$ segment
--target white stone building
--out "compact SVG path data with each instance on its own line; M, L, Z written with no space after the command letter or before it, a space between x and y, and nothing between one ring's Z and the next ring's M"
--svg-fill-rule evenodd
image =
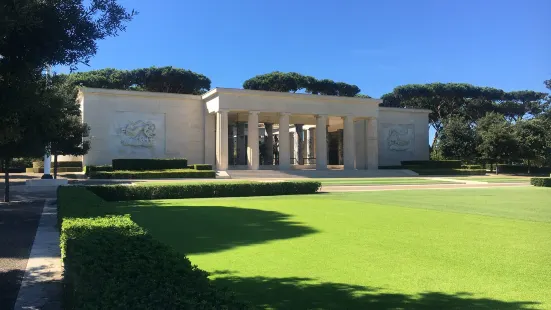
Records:
M421 110L378 107L381 100L350 97L342 97L219 88L213 89L203 95L192 95L82 88L79 97L84 122L90 126L91 151L82 159L85 165L110 164L113 158L187 158L190 163L211 163L217 170L240 169L323 169L332 168L357 169L376 169L380 166L399 165L402 160L429 160L428 123L429 110Z

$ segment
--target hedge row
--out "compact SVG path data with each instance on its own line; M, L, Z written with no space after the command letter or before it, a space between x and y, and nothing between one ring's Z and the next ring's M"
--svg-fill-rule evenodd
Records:
M213 169L212 165L208 164L194 164L193 167L195 170L213 170Z
M82 168L78 167L58 167L57 171L58 173L73 172L81 172L82 170ZM44 173L44 169L43 167L41 168L26 168L25 171L27 173ZM53 166L50 170L51 173L55 172Z
M314 181L290 181L288 182L213 182L197 184L179 184L157 185L147 186L109 185L87 186L88 189L107 201L151 200L157 199L209 198L214 197L236 197L259 196L287 195L300 194L312 194L318 191L321 187L321 183Z
M420 175L485 175L487 170L483 169L413 169L409 168L413 171L419 174Z
M402 166L411 167L417 167L427 169L441 169L445 168L452 169L460 169L462 164L461 160L444 160L440 161L424 160L417 161L402 161L401 164ZM405 169L410 169L409 167Z
M100 172L113 171L113 170L112 166L108 165L90 165L84 167L84 171L85 175L90 176L95 172Z
M156 170L181 169L187 168L187 159L113 159L112 164L113 170L131 170L135 171Z
M216 178L216 172L211 170L178 169L173 170L145 171L102 171L92 172L87 175L92 179L152 179L175 178Z
M486 168L481 165L477 164L472 164L474 165L462 165L461 168L464 169L484 169Z
M531 178L530 181L531 185L537 186L540 187L551 187L551 177L547 177L543 178Z
M551 167L529 167L525 165L512 165L498 164L498 171L499 173L520 174L527 174L529 170L531 174L547 174L551 173Z
M103 207L97 205L98 197L82 188L74 187L61 187L58 193L58 202L61 218L61 234L60 238L64 268L64 309L250 309L248 305L236 299L233 293L224 288L218 288L211 283L206 272L191 264L190 260L153 238L126 215L77 218L71 216L72 210L85 209L93 210ZM76 211L80 217L84 215L83 211ZM96 203L89 204L88 200Z
M65 168L79 168L82 170L83 165L82 161L58 161L57 166L58 164L58 168L62 167ZM35 168L44 168L44 161L36 161L32 162L32 167ZM52 160L51 166L53 167L53 162Z

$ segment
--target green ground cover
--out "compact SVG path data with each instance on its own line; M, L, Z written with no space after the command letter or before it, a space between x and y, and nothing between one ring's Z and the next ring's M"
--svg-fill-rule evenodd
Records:
M323 194L300 196L169 200L121 202L108 204L114 211L131 214L132 220L148 230L154 237L188 256L193 263L210 272L216 284L225 285L260 308L285 309L551 309L551 237L551 190L544 188L507 188L403 191Z
M335 185L359 185L363 186L374 185L414 185L437 184L449 184L454 182L434 179L420 178L415 178L354 178L326 179L315 179L323 184L322 185L332 186ZM459 180L457 183L461 183Z

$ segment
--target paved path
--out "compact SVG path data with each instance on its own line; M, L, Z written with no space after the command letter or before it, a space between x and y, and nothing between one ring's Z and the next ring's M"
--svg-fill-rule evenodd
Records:
M44 203L40 201L34 202L23 202L6 204L1 202L0 207L0 309L12 309L14 305L27 264L27 260L29 256L43 207Z
M499 183L477 184L472 184L438 184L416 185L384 185L376 186L378 185L360 186L322 186L321 192L357 192L378 191L401 190L411 190L434 189L454 189L477 188L511 187L516 187L531 186L526 183Z

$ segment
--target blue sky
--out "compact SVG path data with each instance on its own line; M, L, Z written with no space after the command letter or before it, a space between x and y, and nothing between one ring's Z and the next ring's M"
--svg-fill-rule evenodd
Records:
M241 87L243 81L255 75L275 71L294 71L313 76L356 84L368 95L378 97L399 85L411 83L446 82L463 82L512 90L528 89L544 91L543 80L551 78L551 28L549 21L551 1L545 0L417 1L285 0L272 1L246 0L227 1L197 0L125 0L120 2L127 7L136 9L139 13L120 36L99 42L99 51L88 67L80 65L80 71L110 67L122 69L170 65L202 73L211 78L213 87Z

